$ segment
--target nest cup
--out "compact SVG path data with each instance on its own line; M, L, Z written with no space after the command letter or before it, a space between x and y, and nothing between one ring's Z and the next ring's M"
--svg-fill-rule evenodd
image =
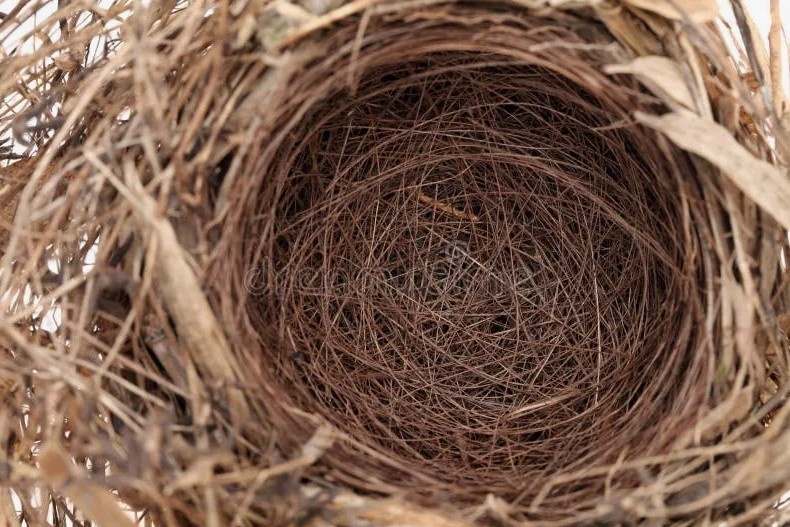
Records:
M717 267L702 264L700 246L712 237L706 216L725 212L701 196L711 183L687 155L632 119L635 111L661 112L663 105L630 77L603 74L604 66L623 61L625 53L600 28L578 19L455 6L433 12L386 17L343 21L295 46L287 60L289 73L268 78L259 145L244 157L231 192L235 210L225 222L224 259L215 274L219 289L234 291L221 299L233 336L248 344L252 376L270 390L266 401L283 444L302 445L313 429L295 409L322 417L347 438L318 469L332 480L367 491L407 493L420 503L481 504L490 493L507 501L514 510L537 510L550 517L593 506L613 487L640 485L637 472L599 470L620 460L664 454L699 414L707 388L704 378L716 358Z
M782 496L790 487L790 345L788 256L790 119L781 91L781 55L759 53L741 2L732 2L745 46L741 61L717 26L716 1L436 0L113 2L109 8L31 0L0 16L0 42L10 55L0 68L0 195L0 476L0 515L28 524L72 525L81 514L97 525L131 525L124 503L153 525L294 525L467 527L471 523L524 526L710 524L778 525L787 516Z

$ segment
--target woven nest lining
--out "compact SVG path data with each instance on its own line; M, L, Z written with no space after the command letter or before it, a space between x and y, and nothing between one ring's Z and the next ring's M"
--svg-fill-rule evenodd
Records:
M739 12L746 50L741 64L714 23L716 1L513 0L498 3L456 0L117 2L105 11L65 2L47 19L47 2L34 0L0 18L0 42L7 44L9 26L31 19L37 27L0 67L0 161L26 157L0 172L0 304L0 473L11 483L0 487L0 518L21 501L20 521L48 523L42 502L52 501L56 525L71 525L75 509L98 525L130 525L118 498L156 525L295 525L468 527L469 522L522 526L750 523L780 521L790 474L788 211L789 114ZM58 41L35 47L42 34Z
M353 26L332 32L324 46L341 50L307 66L264 111L276 132L248 165L255 168L238 185L242 213L229 220L231 277L245 276L239 296L276 399L269 402L279 409L295 406L323 417L358 443L327 459L334 476L371 491L409 490L426 500L437 495L479 503L491 492L519 506L527 506L556 474L584 471L616 461L623 452L644 456L664 452L703 399L701 377L717 339L706 332L706 285L716 276L693 257L708 232L689 218L701 213L700 186L707 183L685 155L630 119L635 110L661 107L630 78L606 76L599 70L616 59L610 43L594 35L591 41L540 18L513 18L501 23L462 9L447 18L370 27L360 43ZM599 495L605 478L597 474L556 495L551 506L559 509ZM300 443L304 433L283 415L279 431ZM541 45L560 40L565 46Z

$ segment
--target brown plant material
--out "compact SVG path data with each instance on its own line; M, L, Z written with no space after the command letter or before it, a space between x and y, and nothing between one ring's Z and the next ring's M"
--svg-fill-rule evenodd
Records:
M130 527L134 525L132 519L121 510L117 497L111 494L108 489L84 478L75 470L65 452L55 445L44 445L38 457L43 477L53 486L74 502L75 506L100 527Z
M760 51L747 11L734 2L746 49L736 62L714 23L718 3L711 0L605 2L520 0L497 3L438 0L152 2L87 7L77 2L20 2L0 19L0 40L10 57L0 65L2 168L0 243L0 446L0 516L33 524L124 523L128 506L147 525L517 525L758 523L782 520L781 497L790 487L790 395L788 237L790 136L776 116L781 62Z
M282 128L261 153L260 179L244 178L241 212L225 220L246 242L217 264L261 270L260 281L246 300L246 313L263 348L269 381L293 404L322 416L387 461L377 461L364 450L340 452L332 462L353 474L414 490L416 495L445 494L473 503L490 492L527 507L553 474L614 462L626 447L646 454L662 452L676 436L684 415L703 400L699 375L707 369L705 334L695 321L703 318L699 271L685 254L701 252L696 241L706 235L688 221L695 212L673 198L680 193L700 202L698 187L680 176L695 171L683 153L659 148L650 132L631 123L629 112L641 97L633 81L611 79L595 69L616 59L603 49L577 53L551 48L531 53L536 44L480 17L471 44L462 44L467 30L441 19L422 22L408 41L396 28L376 28L384 34L355 64L339 53L299 75L296 100L272 105L286 116L304 107L300 120ZM580 489L560 494L551 508L560 510L585 498ZM347 67L364 71L352 96L345 91ZM575 37L558 26L541 38L575 43ZM596 496L603 479L586 483ZM459 10L456 17L480 16Z

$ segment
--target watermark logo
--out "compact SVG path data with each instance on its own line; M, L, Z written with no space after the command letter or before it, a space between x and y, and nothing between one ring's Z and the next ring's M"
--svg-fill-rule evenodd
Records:
M453 295L463 297L471 290L494 296L509 295L534 285L534 273L530 263L525 262L510 269L495 269L479 255L473 255L468 243L462 241L448 243L438 251L436 260L413 268L397 267L392 270L372 274L364 269L329 265L312 268L303 266L294 271L286 266L276 267L267 259L248 269L244 276L244 286L249 295L260 296L287 294L310 295L344 295L349 294L372 295L379 294L388 295L397 290L426 289L437 295Z

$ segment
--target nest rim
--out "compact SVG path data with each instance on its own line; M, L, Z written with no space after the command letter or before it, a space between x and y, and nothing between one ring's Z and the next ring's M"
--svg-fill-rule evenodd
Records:
M451 499L480 504L490 492L504 497L516 508L541 506L556 513L572 505L582 508L600 499L606 477L596 471L601 467L616 462L627 446L630 455L647 456L663 453L688 425L695 404L703 404L702 388L696 384L706 370L717 337L694 331L710 315L706 312L704 286L717 279L708 275L712 270L691 262L699 252L698 243L711 234L695 232L696 225L689 225L688 218L702 213L689 210L700 197L699 186L706 184L704 173L696 180L687 176L697 171L686 154L660 140L652 131L634 124L643 136L639 139L651 142L650 170L660 170L664 180L651 190L670 193L672 188L686 197L683 201L664 206L672 210L676 221L675 236L683 238L681 252L667 258L671 273L683 269L668 286L684 297L675 299L685 305L679 326L666 332L687 343L685 349L672 358L678 381L669 388L674 394L648 387L658 399L669 398L664 404L664 420L642 416L651 425L639 435L623 433L619 443L616 437L599 437L601 444L616 445L606 456L594 451L586 458L591 462L554 466L545 471L522 467L521 482L511 483L517 473L506 473L495 482L480 483L480 472L443 478L446 468L427 470L418 461L397 454L387 447L360 438L361 430L345 427L340 415L358 415L346 407L334 413L320 404L305 403L304 392L291 396L293 384L298 384L298 376L288 372L277 352L264 352L264 363L277 365L273 372L255 371L256 384L262 381L273 398L265 403L276 419L285 444L302 445L314 428L313 421L306 425L303 412L320 416L339 429L346 441L339 453L327 452L326 463L319 471L363 491L407 493L419 502L430 503L437 499ZM535 46L555 32L572 42L579 37L563 33L565 20L508 18L510 25L503 30L490 21L502 22L497 16L487 17L476 12L459 10L448 17L449 22L417 21L415 25L377 32L369 27L363 40L358 42L351 28L333 31L327 42L308 42L304 48L310 58L295 62L294 70L301 72L295 85L288 85L288 93L274 98L266 117L271 120L264 152L250 161L251 172L273 177L277 188L290 184L278 174L293 169L287 162L282 170L277 163L284 157L292 161L298 155L289 145L289 141L303 146L303 121L325 123L339 116L330 109L331 118L315 109L325 104L334 109L346 99L368 94L364 75L378 66L390 67L442 53L468 54L482 59L509 61L543 70L585 90L592 87L596 101L618 118L626 122L635 110L660 107L659 103L630 78L608 76L602 73L603 66L624 58L613 52L611 40L574 42L590 46L584 51ZM229 246L230 260L242 258L244 262L234 270L223 269L217 276L229 277L243 285L225 311L234 313L233 325L245 328L239 338L254 349L259 346L281 348L285 338L255 333L261 322L249 309L249 298L261 298L260 284L251 284L247 270L256 269L255 280L261 280L260 258L266 251L263 243L250 242L256 248L255 257L241 256ZM244 190L236 189L238 198L258 212L245 217L264 217L267 211L254 203L270 203L273 209L278 208L277 199L250 189L250 181L244 177ZM269 220L265 227L250 228L242 214L228 220L233 232L242 232L245 239L255 239L258 232L269 232L275 238L277 229ZM565 495L555 489L548 494L562 495L554 502L544 491L562 473L573 473L577 479ZM313 56L314 46L320 49L338 49L337 53L325 57L319 53ZM479 26L470 28L470 24L454 24L464 16L476 20ZM645 246L660 253L661 242L650 240ZM636 484L633 474L622 478L623 484ZM397 44L407 33L412 35L408 45ZM301 358L302 350L292 350L287 356ZM256 361L252 351L244 362ZM522 480L538 480L525 487ZM634 447L634 440L641 437L643 442ZM285 394L286 402L276 401ZM686 376L676 372L684 368ZM581 95L575 102L586 101ZM322 378L322 386L330 382ZM613 92L619 86L622 93Z

